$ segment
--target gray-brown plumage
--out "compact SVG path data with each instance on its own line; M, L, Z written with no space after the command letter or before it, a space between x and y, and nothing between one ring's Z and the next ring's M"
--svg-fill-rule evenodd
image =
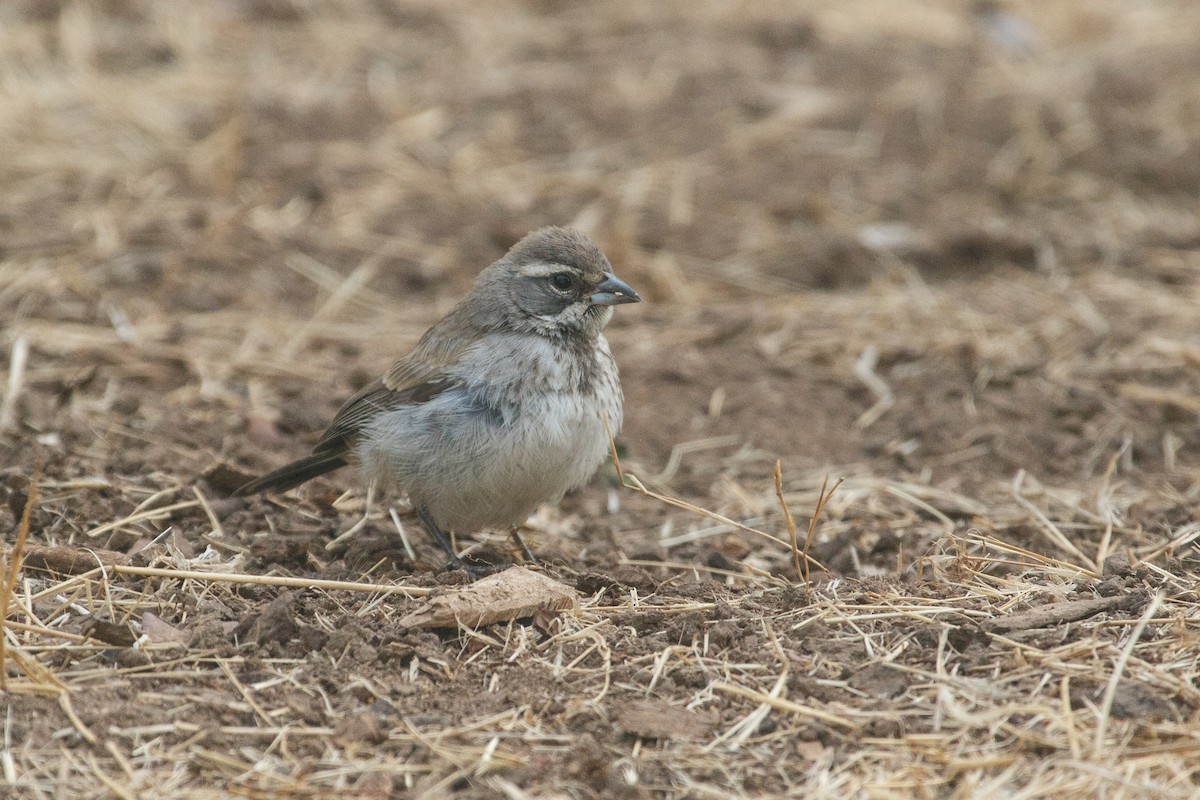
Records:
M609 261L587 236L571 229L544 228L527 235L502 258L482 271L470 293L449 313L426 332L411 353L345 403L310 455L240 487L238 495L285 490L347 464L355 464L371 485L395 484L406 491L429 531L457 563L444 530L469 531L520 524L540 503L557 501L568 490L586 481L609 453L608 430L615 435L622 423L622 397L616 366L602 332L615 305L640 301L636 292L613 275Z

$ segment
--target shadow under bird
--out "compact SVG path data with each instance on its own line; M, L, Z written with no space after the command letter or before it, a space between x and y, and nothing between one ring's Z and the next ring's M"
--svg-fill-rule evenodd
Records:
M368 484L368 506L373 488L392 484L406 491L420 519L455 567L464 567L445 532L519 526L540 504L558 501L566 491L584 483L609 455L609 436L619 432L624 414L617 367L602 331L617 305L641 301L636 291L614 275L609 261L593 241L577 230L551 227L532 232L480 273L470 293L424 334L412 352L344 403L311 454L239 487L237 495L284 491L350 463L357 467Z

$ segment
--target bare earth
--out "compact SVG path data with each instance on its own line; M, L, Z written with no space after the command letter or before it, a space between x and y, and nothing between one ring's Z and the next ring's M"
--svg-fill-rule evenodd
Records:
M0 795L15 798L817 798L1193 798L1200 792L1200 556L1200 5L1193 0L1102 0L561 3L241 0L201 3L11 1L0 6L0 522L6 616ZM488 624L421 628L411 621L464 588L397 495L390 498L417 560L382 507L359 536L326 547L362 513L357 477L343 470L282 498L229 499L235 484L305 452L344 398L399 356L516 238L545 223L588 229L647 303L619 309L610 331L627 393L621 484L614 468L530 522L524 534L567 601ZM519 562L504 531L461 535L460 546ZM798 574L784 504L802 549L824 479L834 484Z

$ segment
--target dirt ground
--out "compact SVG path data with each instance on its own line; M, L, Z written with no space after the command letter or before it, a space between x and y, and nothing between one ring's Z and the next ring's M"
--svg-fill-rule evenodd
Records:
M0 6L0 522L5 535L2 796L18 798L803 798L1194 797L1200 792L1200 556L1200 5L1191 0L1113 0L507 3L263 0L186 3L13 1ZM417 559L380 508L360 536L326 547L362 513L362 487L344 470L280 498L230 499L237 482L305 453L343 400L407 349L514 240L543 224L572 224L590 232L646 303L619 308L609 333L627 395L621 486L615 468L530 521L524 536L577 605L471 629L416 628L402 618L464 588L396 494L390 499ZM504 532L465 533L458 543L520 562ZM837 483L807 546L811 569L796 569L824 480Z

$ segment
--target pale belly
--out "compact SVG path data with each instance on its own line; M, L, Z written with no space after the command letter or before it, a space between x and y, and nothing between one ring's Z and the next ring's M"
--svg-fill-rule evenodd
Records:
M385 415L365 431L358 448L359 464L370 481L397 484L444 529L463 532L521 524L541 503L557 502L566 491L587 481L610 453L604 415L614 435L622 422L619 390L602 398L551 392L525 407L520 416L506 422L468 407L460 399L445 396L420 407L406 407Z

